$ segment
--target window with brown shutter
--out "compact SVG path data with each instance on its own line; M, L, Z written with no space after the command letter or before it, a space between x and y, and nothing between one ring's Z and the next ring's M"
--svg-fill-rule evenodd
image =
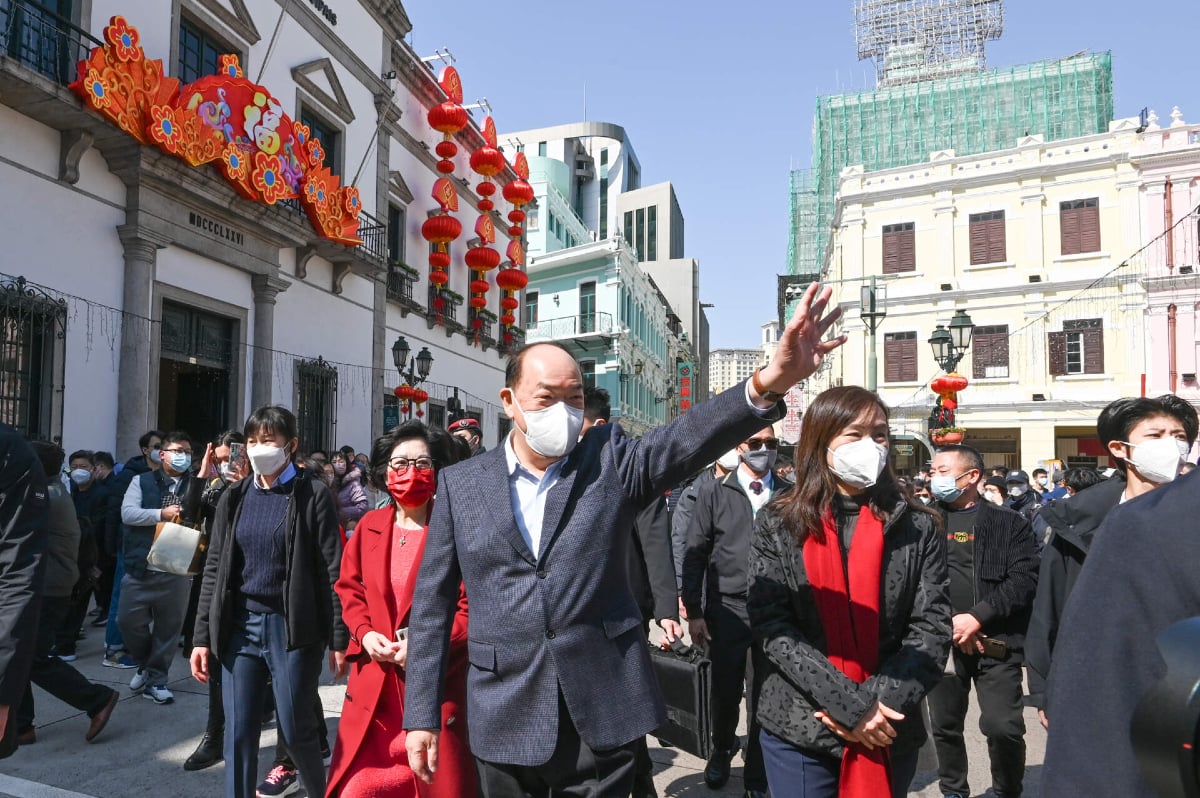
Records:
M975 265L991 263L1002 263L1006 260L1005 223L1005 211L994 211L969 215L970 264Z
M1064 320L1063 331L1050 333L1048 344L1050 375L1055 376L1074 374L1104 374L1104 353L1103 326L1102 319Z
M888 333L884 335L884 382L914 382L918 379L917 356L917 335L915 331Z
M1060 203L1060 221L1061 255L1069 255L1096 252L1100 251L1101 242L1098 197L1089 199L1069 201Z
M910 222L882 226L882 248L883 252L882 265L882 270L884 274L915 271L915 224Z
M977 379L996 378L1007 378L1009 374L1009 334L1007 325L983 325L975 327L971 348L973 377Z

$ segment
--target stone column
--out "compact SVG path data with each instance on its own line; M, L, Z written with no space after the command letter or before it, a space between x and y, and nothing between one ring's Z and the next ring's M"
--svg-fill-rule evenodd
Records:
M121 344L118 374L119 407L117 416L116 457L120 462L139 453L138 441L141 435L153 427L157 420L157 407L152 406L152 397L158 397L157 385L150 385L159 378L157 364L150 363L156 337L160 332L159 326L154 324L153 287L156 276L156 252L170 243L131 225L125 225L117 228L124 250L124 282L123 286Z
M252 276L252 281L254 309L254 322L251 388L251 410L272 403L272 356L274 328L274 312L277 295L289 286L289 282L275 275L269 274L257 274Z

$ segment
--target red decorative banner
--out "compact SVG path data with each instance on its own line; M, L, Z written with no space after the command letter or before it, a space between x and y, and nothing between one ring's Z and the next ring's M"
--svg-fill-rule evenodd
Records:
M78 63L78 79L69 86L84 102L142 143L155 146L195 167L214 162L225 178L245 199L269 205L284 199L298 199L319 236L348 245L362 244L356 233L361 205L357 187L344 187L324 164L325 152L306 126L293 121L283 110L282 104L265 88L246 79L235 55L222 55L219 72L181 88L178 80L164 76L161 60L146 59L137 30L115 15L104 30L105 46L94 48L86 61Z

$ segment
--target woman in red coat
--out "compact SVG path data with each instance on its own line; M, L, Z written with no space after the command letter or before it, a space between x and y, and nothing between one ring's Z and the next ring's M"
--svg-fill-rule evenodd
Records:
M455 462L455 450L445 432L407 421L376 441L370 457L369 478L380 489L386 488L393 500L392 506L365 513L347 543L336 588L342 604L344 621L352 637L346 655L351 669L329 775L327 796L342 798L475 798L478 781L467 738L465 687L467 664L467 599L462 590L453 628L443 707L439 775L433 786L419 782L407 765L403 719L408 616L424 545L437 470Z

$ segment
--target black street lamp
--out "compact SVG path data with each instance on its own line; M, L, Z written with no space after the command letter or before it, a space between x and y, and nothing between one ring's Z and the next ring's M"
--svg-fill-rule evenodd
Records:
M956 311L949 324L949 329L944 325L938 324L928 341L932 349L935 360L943 371L948 372L954 371L970 346L975 326L967 313L961 309Z
M431 371L434 359L428 347L423 346L416 356L409 359L411 348L405 337L401 335L397 338L392 347L393 360L399 374L401 383L411 386L416 386L425 381L428 377ZM407 415L411 417L412 403L407 401L408 407Z
M946 325L937 324L929 340L935 360L944 372L949 373L954 371L970 347L975 326L968 314L959 308L954 314L947 329ZM955 414L953 409L944 406L940 395L928 421L930 429L950 427L955 424Z

